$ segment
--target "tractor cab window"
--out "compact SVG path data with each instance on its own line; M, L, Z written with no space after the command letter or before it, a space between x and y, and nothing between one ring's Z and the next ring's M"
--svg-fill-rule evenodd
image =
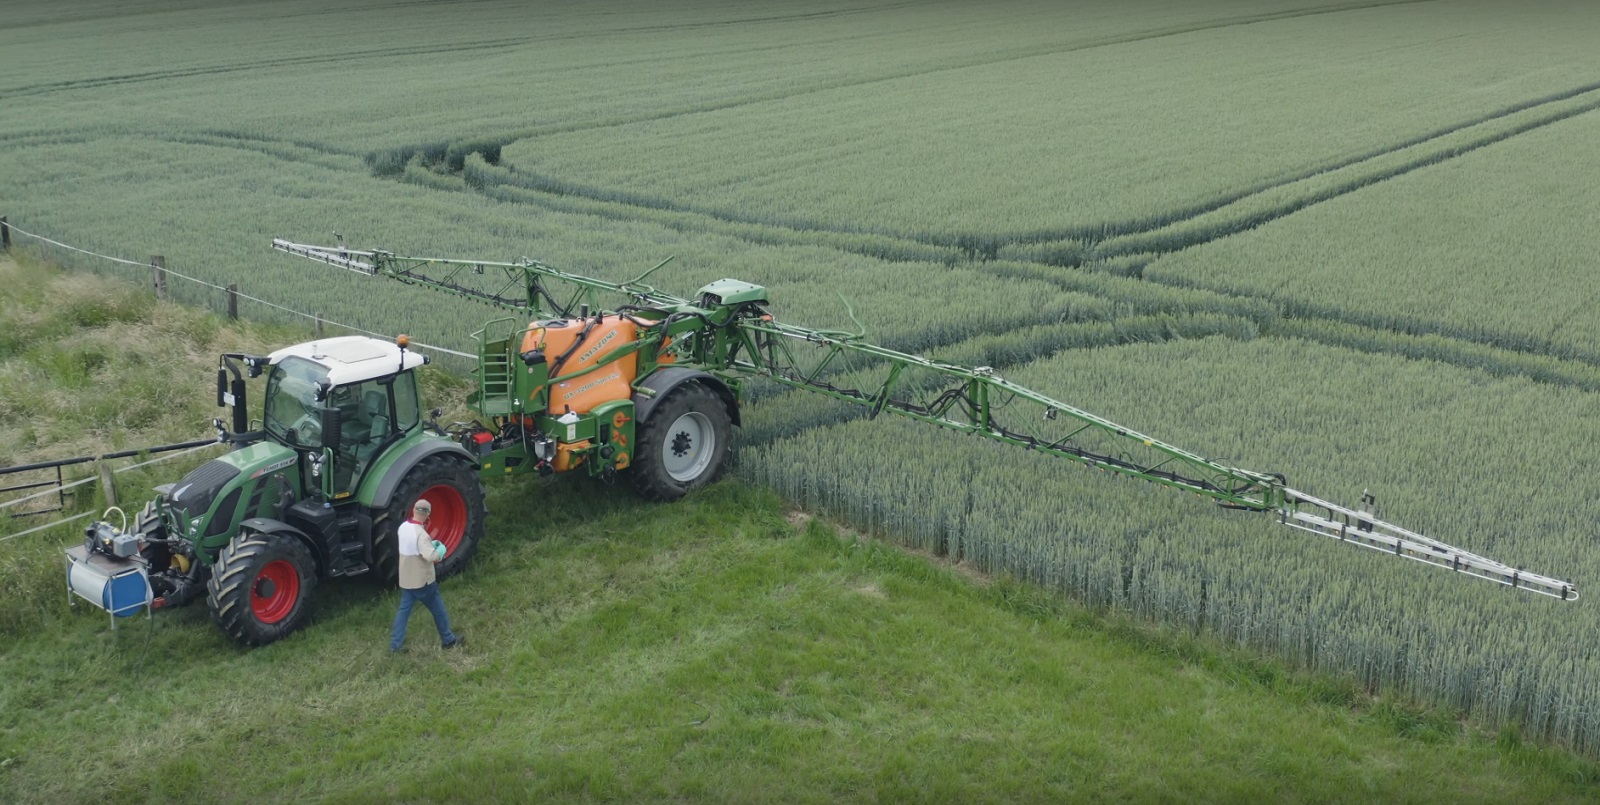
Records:
M329 405L338 407L342 413L341 437L335 469L335 485L340 492L353 492L369 466L392 437L415 427L419 420L419 401L414 374L406 373L395 377L340 386L329 392Z
M285 443L296 446L310 446L319 444L321 440L319 406L316 396L318 385L327 381L327 370L316 363L291 356L273 366L266 385L263 417L265 430Z
M383 447L393 438L412 429L419 423L420 405L414 373L404 373L394 377L340 386L329 392L329 405L338 407L342 413L341 437L335 469L335 485L340 492L352 492Z
M329 393L329 403L342 411L340 453L357 463L364 464L395 429L389 386L373 380L337 387Z
M419 423L421 409L415 372L407 372L396 377L392 384L395 402L396 426L400 431L409 431Z

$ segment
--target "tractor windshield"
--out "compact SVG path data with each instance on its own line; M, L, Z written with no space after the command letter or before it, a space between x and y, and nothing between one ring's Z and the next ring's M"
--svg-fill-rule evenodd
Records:
M264 407L264 426L268 433L291 446L313 446L320 443L320 426L319 407L316 395L319 384L327 383L328 371L325 367L299 357L288 357L273 366L266 385Z

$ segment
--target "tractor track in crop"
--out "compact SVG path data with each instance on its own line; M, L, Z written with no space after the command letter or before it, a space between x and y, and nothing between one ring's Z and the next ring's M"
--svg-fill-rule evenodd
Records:
M1019 48L999 54L986 54L954 59L944 63L882 72L878 74L820 82L797 90L753 94L675 109L653 111L595 121L582 121L532 129L516 139L554 134L590 131L721 111L828 92L1038 58L1146 42L1183 35L1299 18L1398 6L1434 3L1440 0L1365 0L1364 2L1344 3L1232 17L1111 35L1073 42L1057 42Z
M1441 361L1502 375L1521 375L1540 382L1592 391L1600 389L1590 370L1600 367L1600 355L1572 354L1552 357L1563 352L1549 337L1530 349L1528 336L1514 333L1463 338L1442 324L1405 320L1344 310L1332 306L1271 299L1264 295L1207 288L1203 283L1132 276L1126 281L1191 291L1223 299L1266 303L1277 311L1276 318L1292 324L1279 324L1271 317L1250 316L1265 338L1281 334L1361 351ZM886 261L972 264L953 248L877 234L864 243L821 243L819 236L861 234L824 230L798 230L719 219L690 211L673 211L670 217L652 219L656 224L695 234L713 232L759 245L821 245ZM278 159L319 165L353 170L360 155L311 141L279 140L236 132L210 131L181 136L145 134L156 140L245 150ZM1063 266L1042 261L998 260L982 263L998 277L1049 282L1065 290L1128 303L1112 290L1087 286L1075 279L1093 271L1093 266ZM492 199L531 203L553 209L623 221L641 221L640 210L628 204L569 195L549 195L528 191L528 197L509 197L481 184L469 190ZM1427 338L1460 344L1457 357L1422 348ZM1135 303L1136 315L1186 315L1183 310ZM1493 143L1553 123L1554 119L1523 125L1491 138ZM34 134L39 142L59 142L60 138L96 140L60 131ZM1320 334L1317 322L1345 326L1344 332ZM1374 184L1375 178L1345 189L1340 195ZM28 144L33 138L9 137L0 141ZM924 351L953 346L955 342L929 344ZM1567 110L1556 117L1564 120L1585 110ZM969 333L975 337L994 336L998 331ZM739 225L750 226L750 232L726 228ZM1577 91L1562 94L1563 99L1583 94ZM1222 238L1231 232L1207 238L1202 243ZM1583 105L1585 109L1600 107L1599 101ZM1492 143L1487 141L1473 145L1473 150Z
M1272 300L1264 294L1216 289L1199 280L1145 277L1142 268L1158 258L1234 235L1314 206L1599 109L1600 82L1521 102L1334 164L1306 170L1294 176L1149 224L1112 227L1099 237L1085 240L1076 260L1012 258L991 260L1002 246L982 246L978 234L939 241L882 233L805 224L788 226L767 220L746 219L598 190L590 191L553 180L535 179L500 165L506 179L497 186L494 176L476 175L469 184L476 192L505 201L523 201L566 211L623 220L639 220L641 210L653 211L653 223L690 232L715 232L761 245L810 243L884 260L967 262L976 259L989 265L996 274L1063 284L1059 270L1094 270L1102 260L1135 255L1139 260L1127 276L1152 284L1188 289L1237 299L1270 301L1288 319L1319 321L1420 338L1443 338L1476 347L1471 365L1501 374L1520 374L1544 382L1595 390L1589 380L1573 380L1557 368L1530 368L1521 356L1550 356L1589 368L1600 367L1600 354L1513 332L1463 335L1444 322L1421 322L1355 312L1309 302ZM1357 175L1280 204L1261 207L1194 232L1163 232L1306 180L1360 169L1384 158L1398 158L1397 163ZM1343 341L1345 347L1419 356L1422 351L1399 344L1374 350L1375 338ZM1504 351L1502 360L1482 356L1483 349ZM1503 124L1475 137L1472 130L1491 124ZM1313 337L1302 328L1296 337Z
M1038 58L1139 43L1195 33L1307 17L1436 2L1440 0L1365 0L1233 17L1156 28L1077 41L1045 43L998 53L988 53L872 74L817 82L800 87L750 93L681 107L536 126L497 137L480 138L480 146L497 154L506 144L551 135L594 131L724 111L822 93ZM387 163L400 164L427 150L427 145L400 149ZM652 206L670 206L670 202L638 196L633 203ZM794 221L793 227L812 229L827 225L821 222ZM641 58L638 63L655 63L651 59ZM744 52L750 49L742 48L725 52ZM7 96L0 90L0 100ZM810 41L802 46L815 46Z
M205 131L178 134L154 131L122 131L111 133L60 130L56 131L40 131L0 136L0 152L66 145L83 145L103 143L125 143L142 140L154 143L202 146L255 153L284 162L305 164L358 174L364 169L364 153L342 150L323 142L295 139L277 139L239 132Z
M0 101L60 92L148 82L209 76L276 68L332 64L378 58L396 58L413 56L504 49L526 44L525 40L519 38L488 40L448 45L429 45L362 50L316 56L303 56L267 59L227 64L186 67L19 86L0 90Z
M1101 227L1090 230L1067 230L1008 239L1005 246L1071 241L1091 246L1084 260L1050 263L1074 268L1090 260L1138 254L1164 255L1220 239L1287 216L1311 206L1453 159L1474 151L1600 109L1600 81L1508 107L1339 162L1302 171L1281 180L1226 195L1205 204L1191 207L1156 221ZM1203 233L1179 234L1148 247L1137 243L1118 246L1116 240L1133 236L1157 236L1163 230L1190 223L1242 203L1320 177L1333 175L1431 144L1531 111L1530 119L1458 144L1442 145L1438 151L1418 155L1393 166L1347 180L1309 194L1305 198L1238 215ZM1591 95L1581 103L1537 113Z
M343 150L322 142L297 139L274 139L246 133L215 130L183 135L153 135L164 141L184 144L203 145L249 151L286 160L316 164L326 164L326 158L342 159L356 161L362 160L365 155L353 151Z
M470 177L465 187L487 198L538 204L545 207L618 220L645 220L686 232L722 234L760 245L816 244L887 261L991 263L997 275L1048 281L1082 292L1051 273L1095 269L1097 262L1114 256L1149 260L1221 239L1318 204L1600 108L1600 99L1538 115L1541 110L1600 91L1599 82L1522 102L1335 163L1319 166L1153 220L1094 228L1011 236L975 233L936 238L824 225L809 221L781 222L747 219L715 210L690 208L673 201L576 185L503 167L510 179L500 182L482 176ZM1038 47L924 69L825 83L794 92L756 94L704 106L543 128L506 137L499 144L542 134L598 129L743 106L805 94L1053 54L1120 45L1203 31L1300 17L1432 2L1436 0L1389 0L1385 2L1342 3L1149 30L1083 42ZM1199 232L1161 233L1299 183L1349 170L1530 111L1535 118L1439 153L1422 154L1387 169L1333 184L1308 198L1255 210ZM1360 316L1332 307L1287 304L1262 295L1205 288L1202 283L1146 278L1136 269L1129 275L1140 281L1235 299L1265 301L1280 309L1283 318L1309 322L1324 321L1404 336L1444 338L1513 355L1538 354L1538 349L1506 346L1513 338L1460 338L1442 325L1402 323ZM533 41L523 37L404 49L377 48L306 59L275 59L210 68L180 69L2 90L0 97L102 85L291 65L490 48L512 48ZM283 141L235 132L212 131L161 139L249 150L278 158L322 164L319 155L344 159L363 155L372 166L374 154L357 155L311 141ZM995 259L1003 247L1047 245L1059 241L1079 241L1085 247L1074 259ZM1587 380L1564 381L1559 373L1523 371L1511 359L1503 373L1527 375L1541 381L1592 389ZM35 132L0 138L13 146L55 141L50 133ZM1600 354L1563 356L1585 367L1600 367ZM782 21L788 17L719 21L718 25ZM462 174L461 165L433 165L441 172ZM1369 351L1404 354L1405 350L1364 347ZM1543 353L1556 352L1554 341L1547 338ZM1270 322L1261 322L1264 336L1273 334ZM551 38L570 38L596 34L574 33ZM61 132L66 139L83 135Z
M654 34L755 24L770 24L855 15L922 5L918 2L901 2L863 8L720 20L637 26L539 36L508 37L442 44L357 49L321 55L274 58L177 68L23 85L0 89L0 100L84 89L290 67L433 55L498 51L557 42L616 36L620 34ZM341 13L327 10L298 16ZM403 3L398 6L429 5L425 3ZM654 62L647 58L639 58L630 62ZM1429 2L1433 0L1399 0L1403 2Z
M690 22L682 22L609 28L596 31L580 31L552 37L543 37L538 40L585 38L612 36L618 33L656 33L758 24L790 22L817 19L846 17L892 9L928 5L928 0L900 0L902 1L854 8L792 13ZM387 13L410 8L436 8L442 5L468 5L480 3L493 3L497 0L450 0L446 3L440 3L435 0L405 0L401 2L375 4L368 10L375 11L382 9ZM331 8L322 10L283 15L275 19L333 16L340 16L350 13L348 8ZM596 11L596 16L606 20L612 12Z
M1159 256L1227 237L1321 203L1592 111L1600 110L1600 81L1517 103L1335 162L1310 167L1281 178L1178 210L1158 218L1022 234L971 232L932 237L802 218L787 220L739 215L727 210L685 203L640 192L593 186L503 165L506 185L547 194L692 216L703 221L812 233L819 232L863 236L963 252L970 259L996 259L1003 248L1068 243L1074 247L1058 258L1028 260L1073 269L1098 260L1129 255ZM1399 157L1411 149L1420 153L1398 164L1353 177L1307 193L1304 197L1227 216L1228 209L1313 180L1355 170L1389 157ZM1444 142L1486 125L1507 122L1521 114L1530 119L1459 143ZM1199 232L1164 232L1221 212L1223 220ZM1440 146L1432 152L1424 149L1431 144ZM1589 96L1594 98L1563 106Z
M757 93L713 103L532 130L520 137L599 129L735 108L811 94L1040 57L1143 42L1201 32L1313 16L1435 2L1439 0L1366 0L1232 17L1146 30L1076 42L1043 44L996 55L975 56L939 64L813 84L802 88L771 93ZM83 89L269 69L429 55L509 49L551 42L636 33L657 33L746 24L763 24L882 11L922 5L913 1L857 9L619 28L530 37L508 37L443 44L358 49L316 56L273 58L22 85L0 89L0 100Z
M1496 376L1520 376L1539 383L1591 392L1600 391L1600 356L1551 357L1553 344L1547 344L1543 351L1526 347L1526 338L1510 332L1500 337L1463 337L1444 325L1359 315L1330 306L1290 304L1259 294L1229 292L1178 283L1129 278L1139 283L1195 291L1229 300L1269 303L1279 315L1255 321L1261 337L1293 337L1359 352L1446 363L1464 368L1482 370ZM1095 290L1078 285L1073 278L1087 273L1082 269L1066 269L1041 263L998 261L987 264L997 277L1045 281L1071 292L1097 294ZM1157 304L1140 315L1184 315L1181 310L1168 311ZM928 344L922 351L933 352L962 342ZM968 333L975 338L1000 334L1001 330ZM1109 346L1132 341L1112 341L1094 346ZM1516 347L1503 346L1510 341L1524 342ZM1127 301L1115 296L1101 296L1119 302ZM746 238L758 244L775 242ZM616 215L617 220L627 220L625 215Z

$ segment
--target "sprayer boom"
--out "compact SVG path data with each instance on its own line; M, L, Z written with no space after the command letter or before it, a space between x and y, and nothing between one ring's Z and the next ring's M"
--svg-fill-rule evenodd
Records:
M534 260L510 262L400 257L385 251L310 246L279 239L273 248L353 271L451 293L515 311L537 321L525 330L495 339L479 333L481 391L474 402L504 430L528 400L550 401L549 416L561 414L546 388L583 377L626 359L638 372L619 388L641 395L639 420L644 423L660 372L700 371L730 390L730 405L741 379L762 378L866 407L869 420L886 412L1207 497L1228 508L1276 514L1283 525L1562 600L1575 600L1579 594L1569 582L1517 569L1376 519L1369 494L1362 510L1352 510L1289 488L1283 475L1241 469L1203 457L1006 380L989 367L970 367L903 353L865 342L861 333L798 327L773 320L764 287L726 279L704 287L690 300L662 293L642 281L663 264L630 281L617 283L564 272ZM584 328L574 344L583 344L580 371L561 375L552 367L549 382L524 389L522 375L508 369L534 344L552 343L555 326ZM493 270L505 278L494 287L472 278ZM617 313L588 314L611 301ZM608 335L615 327L627 328L626 339ZM621 295L628 303L602 299L600 294Z

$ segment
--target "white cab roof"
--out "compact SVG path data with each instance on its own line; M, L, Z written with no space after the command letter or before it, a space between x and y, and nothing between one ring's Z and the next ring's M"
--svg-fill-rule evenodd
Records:
M394 374L402 369L413 369L427 362L422 354L410 350L404 351L404 362L402 367L402 350L393 342L361 336L346 336L316 340L279 349L269 355L269 363L276 364L288 357L298 357L313 361L327 368L329 373L328 382L335 387Z

